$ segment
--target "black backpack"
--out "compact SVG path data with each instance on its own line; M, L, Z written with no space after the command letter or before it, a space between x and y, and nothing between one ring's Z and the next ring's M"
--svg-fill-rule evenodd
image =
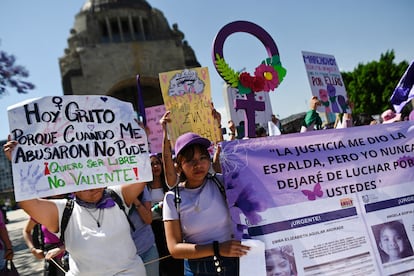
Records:
M32 238L32 241L34 248L38 249L42 249L44 252L44 234L41 228L41 224L37 223L36 224L33 229L31 234Z
M68 199L62 216L61 222L60 233L61 231L60 240L63 244L64 242L64 234L70 218L73 210L74 204L74 200L72 199ZM135 228L132 222L129 218L125 210L125 207L120 197L116 192L111 189L107 188L106 190L118 206L124 213L133 232L134 230L135 232Z

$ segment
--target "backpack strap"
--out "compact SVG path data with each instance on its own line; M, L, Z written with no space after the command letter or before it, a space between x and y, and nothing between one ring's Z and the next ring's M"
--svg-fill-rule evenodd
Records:
M208 179L212 179L218 188L224 199L227 204L227 199L224 185L222 183L218 178L216 175L216 173L212 174L208 173L207 176ZM179 217L180 215L180 206L181 200L180 193L178 185L175 185L173 189L174 191L174 203L177 210Z
M60 240L63 244L64 242L64 234L70 218L73 210L74 204L74 200L72 199L68 199L61 219L61 222L60 233L61 231ZM135 227L125 211L125 207L120 197L116 192L111 189L108 188L107 191L111 197L115 202L118 206L124 213L132 230L135 231Z
M225 189L224 185L223 184L218 178L216 175L216 173L212 174L208 173L207 178L209 178L213 180L217 186L225 200L227 200Z
M34 247L38 249L42 249L43 252L44 250L44 234L41 228L41 224L38 223L37 222L33 228L31 236L32 236L32 242Z
M174 203L177 210L179 217L180 215L180 206L181 200L179 188L179 184L175 185L173 189L174 191Z
M129 217L127 213L126 212L125 207L121 198L114 190L107 188L107 191L111 197L116 203L119 207L124 213L133 232L135 232L136 229Z
M66 205L61 219L60 236L60 240L63 244L64 242L64 236L67 225L72 213L74 205L74 200L70 198L69 198L66 203Z

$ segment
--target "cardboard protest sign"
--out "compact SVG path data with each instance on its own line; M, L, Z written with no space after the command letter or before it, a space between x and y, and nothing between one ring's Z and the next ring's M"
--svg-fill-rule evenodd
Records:
M330 274L355 275L362 270L364 275L388 275L405 271L414 271L414 227L414 122L407 121L398 123L301 133L244 140L224 141L220 158L227 188L227 198L232 216L238 230L244 229L244 235L264 242L266 255L283 254L294 262L295 271L292 275ZM399 224L400 247L383 258L385 245L379 245L381 229L390 225ZM383 262L383 259L392 260L394 255L394 261Z
M154 106L145 108L146 120L147 126L149 130L148 140L151 153L161 153L162 151L163 134L162 127L159 122L166 110L164 105Z
M146 133L134 119L134 112L131 104L108 96L55 96L29 100L8 108L8 113L11 138L18 142L18 146L14 149L12 157L12 166L15 196L17 201L66 193L121 184L128 184L153 180L149 157Z
M220 141L221 137L220 129L218 124L214 119L212 113L211 90L208 68L205 67L201 68L196 68L172 71L159 74L160 84L166 111L171 111L171 116L172 122L169 126L169 131L170 139L174 146L176 138L183 134L189 132L193 132L214 142Z
M336 61L334 56L331 55L302 51L303 59L307 73L313 96L317 96L323 105L317 109L321 112L325 112L329 121L331 122L335 121L335 117L334 113L352 113L352 112L348 103L348 99L345 86Z

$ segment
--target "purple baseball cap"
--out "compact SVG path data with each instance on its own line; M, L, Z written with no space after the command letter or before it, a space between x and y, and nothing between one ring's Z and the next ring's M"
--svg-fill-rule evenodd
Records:
M175 154L177 157L179 153L186 147L190 145L197 144L199 144L207 148L211 145L211 141L198 135L198 134L192 132L188 132L178 137L175 143Z

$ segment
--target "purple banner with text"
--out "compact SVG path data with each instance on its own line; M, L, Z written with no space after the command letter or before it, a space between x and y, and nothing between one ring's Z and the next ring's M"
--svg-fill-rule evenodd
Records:
M339 273L341 267L346 270L340 275L356 275L355 272L365 271L364 275L382 275L414 270L413 246L414 242L414 140L414 122L402 122L391 124L324 130L313 132L223 142L222 153L220 158L227 188L227 198L234 222L238 224L238 230L251 238L265 241L266 255L285 250L294 260L295 272L289 275L309 275ZM382 240L383 231L378 229L387 228L392 224L401 224L400 239L404 236L405 244L393 252L385 252L387 247Z

